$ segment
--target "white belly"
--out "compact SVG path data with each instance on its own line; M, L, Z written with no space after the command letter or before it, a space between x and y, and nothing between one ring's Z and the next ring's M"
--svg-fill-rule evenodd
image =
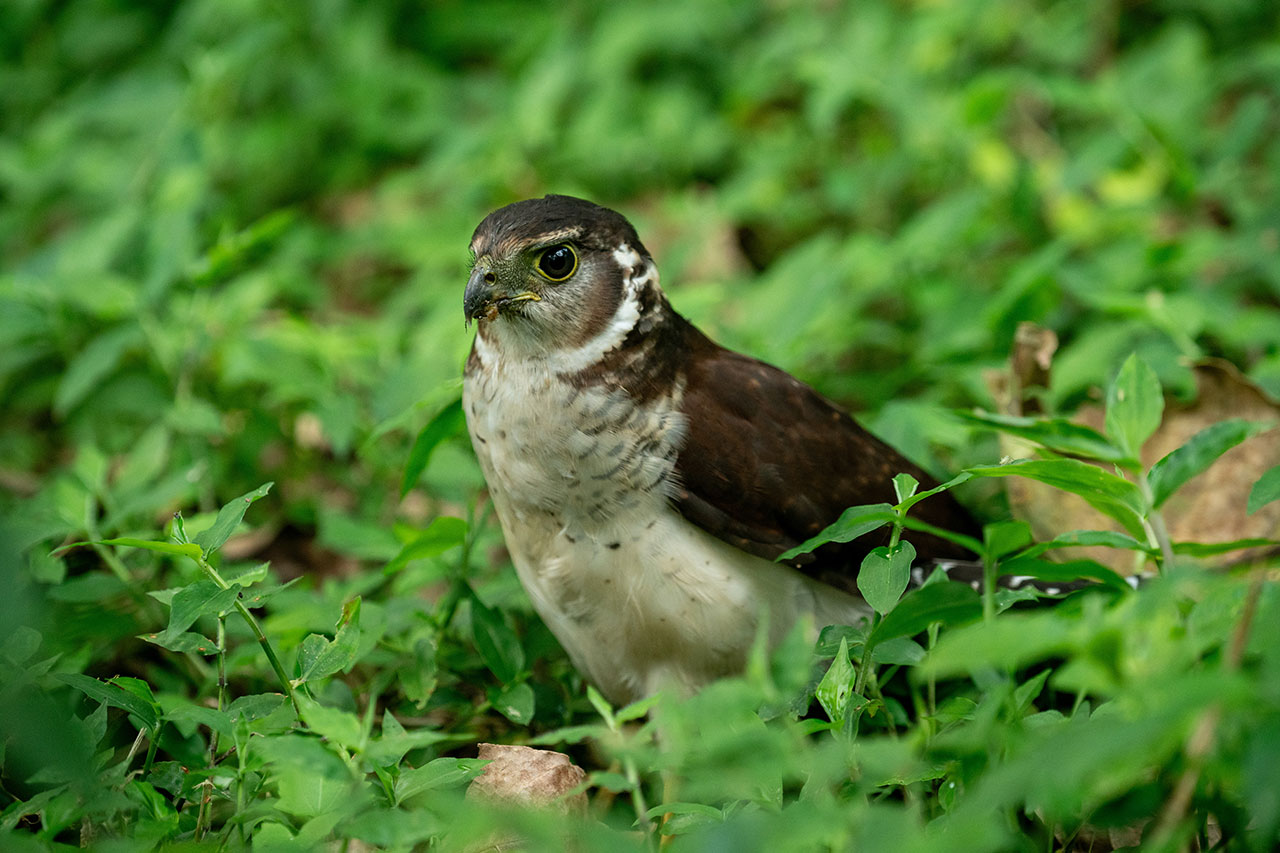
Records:
M670 477L684 426L677 400L636 408L622 391L576 390L533 365L518 364L469 376L463 390L469 430L519 577L537 610L579 668L613 703L631 702L666 686L688 692L712 679L742 671L766 606L771 640L776 642L805 614L818 626L856 621L868 612L861 602L790 569L732 547L683 519L669 503Z

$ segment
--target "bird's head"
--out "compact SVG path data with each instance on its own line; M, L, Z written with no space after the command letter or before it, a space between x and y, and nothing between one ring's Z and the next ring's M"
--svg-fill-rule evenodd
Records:
M614 211L577 198L551 195L510 204L488 215L477 228L470 243L474 261L464 295L464 311L467 321L479 320L482 333L512 346L543 352L582 344L610 325L623 303L634 275L653 266L631 223Z

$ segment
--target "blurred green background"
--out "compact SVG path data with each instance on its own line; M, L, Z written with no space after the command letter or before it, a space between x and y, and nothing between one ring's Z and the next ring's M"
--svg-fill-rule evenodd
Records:
M1067 411L1091 395L1136 348L1178 394L1192 393L1187 359L1224 355L1271 393L1280 395L1280 44L1275 3L1246 0L1051 3L1026 0L826 3L660 2L640 4L453 2L10 0L0 35L0 505L26 578L57 584L97 557L49 558L49 547L72 538L154 533L176 508L208 510L267 479L277 488L254 512L273 516L258 547L283 574L339 570L396 553L395 522L416 525L475 506L482 481L456 422L407 499L397 489L414 435L454 398L469 339L460 308L470 230L492 207L549 191L583 195L628 214L655 255L675 306L721 341L797 372L935 472L997 457L994 441L949 418L947 407L992 405L983 372L1004 363L1017 322L1038 321L1061 335L1051 403Z
M75 779L139 742L126 714L89 711L73 677L137 675L176 722L184 709L207 712L218 685L210 659L148 644L167 619L166 593L199 577L188 565L135 549L52 550L67 541L125 536L155 539L177 509L192 521L267 480L276 485L218 557L228 577L270 560L271 603L262 621L291 668L315 632L331 634L343 603L362 595L358 667L313 688L327 708L395 710L419 731L442 734L461 753L483 737L517 739L589 716L582 685L519 589L485 510L480 476L453 405L470 339L460 310L471 230L491 208L549 191L585 196L628 215L657 259L673 304L717 339L799 374L938 475L1000 458L995 438L948 415L952 407L993 406L987 372L1004 365L1017 324L1034 320L1060 336L1048 406L1064 413L1093 398L1133 349L1183 398L1192 394L1191 361L1225 356L1272 396L1280 392L1280 7L1270 0L864 0L854 3L661 0L640 4L298 0L6 0L0 8L0 656L0 804L10 831L49 779ZM42 832L64 839L143 807L62 794L65 809L44 808ZM246 629L233 619L226 662L232 698L279 690ZM160 758L205 768L206 743L190 720L165 727ZM416 436L430 423L440 444L407 496L399 488ZM960 496L998 519L1001 497L977 491ZM397 564L402 545L427 544Z

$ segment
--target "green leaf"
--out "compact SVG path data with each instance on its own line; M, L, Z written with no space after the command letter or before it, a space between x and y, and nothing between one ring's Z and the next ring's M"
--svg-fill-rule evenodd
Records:
M411 450L401 483L401 498L412 489L427 466L433 453L440 443L449 438L462 432L465 428L465 418L460 397L448 404L420 431Z
M1123 577L1113 570L1095 561L1085 559L1056 562L1021 555L1003 563L999 567L1001 576L1029 576L1043 581L1068 583L1079 580L1089 580L1096 581L1106 586L1128 591L1130 587Z
M184 632L203 615L215 615L231 609L238 595L239 587L233 586L227 589L220 588L212 580L202 579L177 591L170 603L170 619L168 625L156 641L162 646L176 641L178 636Z
M61 681L79 690L90 698L114 707L124 710L137 718L146 729L154 730L159 722L160 711L153 699L150 701L118 683L109 682L105 683L85 675L73 673L61 673L54 676Z
M116 546L132 547L179 556L184 556L197 561L205 555L203 550L198 544L182 544L171 542L147 540L126 537L102 540L96 544ZM90 544L88 543L72 543L76 544Z
M414 845L429 839L441 831L441 818L426 809L403 810L392 808L377 808L361 813L353 819L343 822L340 833L345 837L358 839L370 846L359 845L364 849L396 849L400 850L417 849Z
M988 477L1005 476L1024 476L1080 496L1094 508L1117 521L1135 538L1146 536L1143 524L1143 499L1137 487L1126 479L1084 462L1070 459L1048 459L1044 460L1019 460L1001 465L972 467L967 470L976 476Z
M909 637L901 636L875 643L872 652L872 661L878 664L916 665L925 657L925 649Z
M939 582L924 585L906 594L894 609L872 630L869 641L876 645L899 636L913 636L926 630L935 623L952 626L981 617L982 605L980 595L967 584L952 582Z
M454 547L464 543L467 531L467 523L461 519L447 516L441 516L434 519L417 537L405 544L397 555L387 563L383 570L383 574L391 574L400 570L412 560L421 559L437 556Z
M659 702L662 694L653 694L617 710L614 716L616 722L621 723L640 718Z
M421 767L402 770L393 790L396 805L424 792L446 788L457 788L469 782L480 775L489 761L478 759L452 758L438 758Z
M899 510L904 513L918 503L936 494L946 491L971 479L972 475L967 472L962 472L950 480L924 492L915 493L899 502Z
M1280 545L1280 541L1266 538L1248 538L1217 543L1181 542L1173 543L1172 550L1176 554L1199 558L1206 558L1237 550L1259 547L1273 547Z
M482 659L497 679L504 684L515 681L525 663L524 653L518 637L507 625L498 611L486 607L473 593L471 599L473 639Z
M911 672L914 679L968 674L986 669L1016 668L1048 657L1059 655L1071 649L1072 621L1054 611L1030 613L1008 612L993 620L986 620L958 627L941 634L937 644L922 663Z
M853 693L856 671L850 659L847 640L842 637L839 648L830 666L815 690L815 695L828 717L837 729L843 725L846 706L850 697Z
M1104 423L1107 434L1120 448L1132 464L1139 459L1142 446L1160 425L1164 406L1163 394L1157 374L1134 353L1128 357L1108 390Z
M227 712L195 704L188 703L172 708L164 713L164 719L174 723L183 723L203 726L224 736L231 736L233 732L232 720Z
M1262 475L1252 488L1248 499L1247 510L1248 514L1253 514L1264 505L1280 499L1280 465L1277 465Z
M848 542L894 521L896 517L892 506L885 503L856 506L846 509L836 521L810 539L780 555L777 561L786 561L802 554L808 553L829 542Z
M390 767L401 761L406 753L413 749L434 745L442 742L459 738L457 733L452 734L433 729L425 728L406 731L388 710L383 715L382 735L369 744L365 751L366 758L376 767Z
M894 477L892 481L898 503L900 504L915 495L920 483L915 478L908 474L900 473Z
M1200 431L1187 442L1158 461L1150 470L1148 477L1153 496L1153 506L1158 507L1181 486L1206 469L1224 453L1252 436L1271 428L1275 424L1270 424L1234 419L1214 424Z
M1115 463L1126 459L1126 454L1109 441L1105 436L1089 427L1075 423L1063 418L1040 418L1006 415L976 411L955 413L962 419L993 428L1005 433L1037 443L1059 454Z
M878 547L870 551L863 559L856 581L859 590L866 601L877 613L886 614L892 610L909 584L911 567L916 555L915 548L908 542L902 541L892 547Z
M362 749L366 736L362 722L355 714L336 708L323 705L301 694L298 699L302 720L314 732L330 742L351 750Z
M317 634L311 634L304 641L304 651L299 654L299 676L293 681L296 686L343 671L347 671L355 663L359 649L361 596L357 596L344 605L342 615L339 620L335 637L332 641Z
M1009 520L983 525L983 539L985 551L990 559L999 560L1014 551L1029 545L1032 541L1032 534L1029 524L1020 520Z
M194 542L203 549L207 557L221 547L232 534L243 518L249 506L257 500L267 495L274 483L267 482L256 489L238 497L221 508L212 526L195 537Z
M1060 534L1047 542L1039 543L1023 552L1020 557L1036 557L1049 550L1068 547L1102 546L1143 552L1154 554L1158 550L1128 535L1113 531L1078 530Z
M532 688L526 681L515 684L509 685L491 700L493 707L511 721L519 725L526 725L532 720L535 708L535 696Z

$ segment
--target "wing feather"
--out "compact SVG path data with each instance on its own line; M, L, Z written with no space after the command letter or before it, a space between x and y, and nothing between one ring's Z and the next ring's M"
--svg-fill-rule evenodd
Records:
M676 314L669 319L683 325L684 411L687 421L687 440L676 461L679 485L674 504L686 518L721 539L751 553L772 559L822 530L850 506L881 502L896 503L891 480L898 473L912 474L925 490L937 484L935 479L860 426L850 416L807 385L775 367L716 345ZM844 545L829 544L795 561L796 567L834 585L850 588L864 553L888 540L871 535ZM937 526L974 535L977 526L971 517L947 492L921 502L913 514ZM970 557L967 551L936 537L912 533L910 538L921 560Z

